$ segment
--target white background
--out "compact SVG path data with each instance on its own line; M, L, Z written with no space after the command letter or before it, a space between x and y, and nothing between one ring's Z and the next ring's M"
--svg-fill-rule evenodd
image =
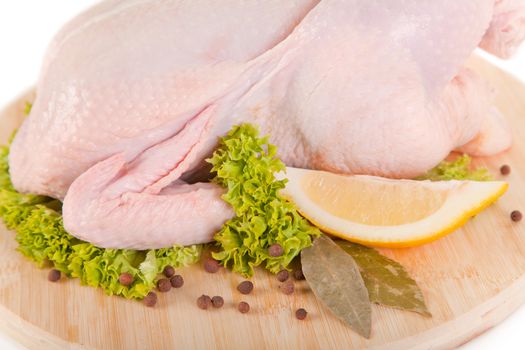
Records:
M46 47L52 37L62 24L83 9L97 1L91 0L19 0L13 1L1 0L0 5L0 106L5 105L20 92L33 85L38 74L41 60ZM522 307L502 324L461 348L465 350L480 349L525 349L525 307ZM525 81L525 46L516 57L510 61L503 62L488 56L492 61ZM11 340L0 333L0 349L8 350L21 348Z

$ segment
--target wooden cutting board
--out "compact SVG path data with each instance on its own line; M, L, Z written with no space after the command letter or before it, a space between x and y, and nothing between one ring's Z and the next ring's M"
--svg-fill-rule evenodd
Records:
M263 271L257 271L254 281L255 289L251 295L243 296L234 289L242 279L236 274L223 270L214 275L207 273L198 265L179 270L185 279L184 287L159 296L159 302L154 309L144 307L141 303L104 295L100 290L80 286L77 280L65 280L55 284L47 282L47 270L40 270L15 251L14 234L0 225L0 330L27 347L37 349L57 348L146 349L178 348L221 349L250 348L325 349L345 348L404 349L441 349L455 347L473 338L501 321L525 301L525 222L513 224L508 215L514 209L525 209L525 86L487 63L475 59L474 67L498 89L497 104L512 124L514 145L510 152L495 157L476 160L497 173L501 164L511 164L513 173L504 179L510 182L510 190L493 206L472 220L462 229L436 242L417 248L382 251L387 255L403 264L420 284L433 317L426 318L419 315L378 306L373 306L372 337L368 340L360 337L339 321L314 298L305 281L296 283L297 291L291 297L279 293L277 280ZM10 133L21 122L25 100L32 99L32 93L18 99L0 114L0 143L5 143ZM223 296L226 304L222 309L203 311L196 307L196 298L202 294ZM305 322L294 319L294 310L302 306L310 312ZM234 306L243 299L253 307L248 314L240 314Z

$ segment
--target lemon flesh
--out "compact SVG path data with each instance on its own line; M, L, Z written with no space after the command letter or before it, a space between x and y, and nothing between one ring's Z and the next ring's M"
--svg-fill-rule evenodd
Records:
M443 181L439 182L389 179L372 176L345 176L321 171L287 168L286 176L289 180L282 194L294 203L302 214L322 230L351 241L382 247L408 247L430 242L453 231L467 222L469 218L477 214L495 201L507 190L509 184L499 181L482 182L470 181Z

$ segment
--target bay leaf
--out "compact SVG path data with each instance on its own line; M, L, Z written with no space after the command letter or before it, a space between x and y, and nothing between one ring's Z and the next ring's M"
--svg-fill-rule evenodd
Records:
M381 254L375 249L346 241L338 240L336 243L353 257L359 268L365 284L367 288L371 302L403 310L412 311L427 316L432 316L425 303L423 295L415 280L411 278L403 266L397 262Z
M323 235L316 239L311 247L301 250L301 260L304 276L317 298L325 305L339 318L348 324L351 328L364 337L369 338L371 330L371 305L366 287L357 265L353 258L327 236Z

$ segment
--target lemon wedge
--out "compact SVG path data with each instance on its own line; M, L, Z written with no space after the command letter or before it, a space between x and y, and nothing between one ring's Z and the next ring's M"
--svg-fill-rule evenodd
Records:
M424 244L449 234L466 223L471 218L497 200L508 189L508 183L499 181L478 182L474 181L443 181L439 182L389 179L372 176L345 176L322 171L307 170L287 167L286 175L280 174L290 180L280 194L294 203L301 214L322 230L344 239L368 245L383 247L409 247Z

